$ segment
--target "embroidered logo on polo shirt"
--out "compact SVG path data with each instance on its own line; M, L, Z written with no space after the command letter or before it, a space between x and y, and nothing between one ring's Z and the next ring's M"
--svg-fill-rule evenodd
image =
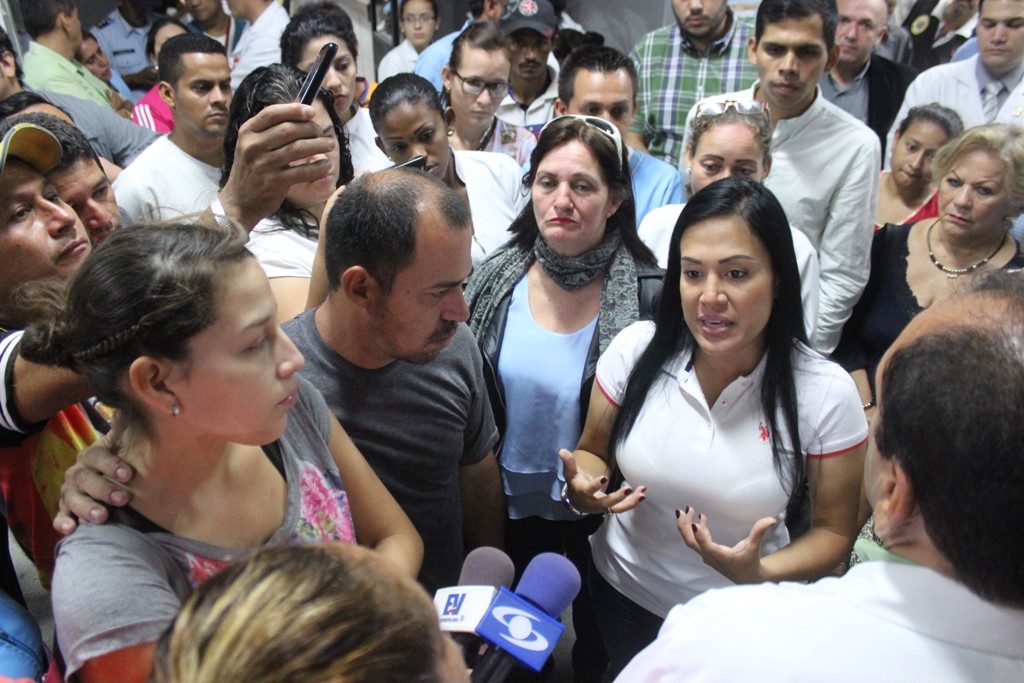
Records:
M767 442L770 438L770 432L768 427L761 421L759 424L759 437L763 442Z
M535 15L540 11L536 0L522 0L518 6L518 11L521 15L529 17Z

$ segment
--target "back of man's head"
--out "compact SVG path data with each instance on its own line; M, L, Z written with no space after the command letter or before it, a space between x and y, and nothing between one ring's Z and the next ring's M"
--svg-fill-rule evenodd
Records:
M592 45L586 45L575 49L569 54L561 65L558 81L558 97L567 107L575 94L575 82L577 74L581 71L588 71L609 74L613 74L621 69L625 70L629 77L633 86L633 92L635 97L638 77L634 63L628 56L613 47Z
M183 58L185 54L218 54L225 55L225 47L205 34L191 32L170 38L161 48L158 60L159 79L169 84L176 89L179 80L184 73L185 69Z
M992 601L1024 609L1024 565L1019 556L1024 544L1024 314L1024 275L998 274L975 291L924 312L918 326L929 324L923 316L931 316L937 321L891 355L882 376L881 409L875 437L881 458L894 459L907 475L929 539L952 566L957 579L979 595Z
M51 115L38 112L31 112L16 116L12 119L12 123L32 123L41 127L53 134L61 145L62 153L60 162L54 167L52 172L59 172L67 169L83 160L99 165L99 160L94 150L83 133L76 127Z
M59 14L71 15L75 12L76 6L73 0L21 0L20 4L23 21L26 31L33 40L54 30Z
M325 227L325 262L329 285L332 291L338 288L343 272L352 266L363 266L386 293L390 291L399 272L412 264L415 258L418 225L421 215L434 212L453 230L471 229L471 217L468 204L464 199L437 178L416 170L394 169L361 176L347 187L338 197L328 215Z
M821 19L823 33L822 37L828 50L832 49L835 43L835 37L838 20L838 13L836 0L763 0L758 7L756 15L755 30L755 40L759 42L764 33L766 26L779 23L791 19L802 19L819 15Z

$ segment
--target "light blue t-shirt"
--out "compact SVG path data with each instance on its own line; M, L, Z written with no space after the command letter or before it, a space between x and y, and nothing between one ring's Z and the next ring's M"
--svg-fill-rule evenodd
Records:
M440 93L443 86L441 75L442 67L449 63L453 44L460 33L473 23L468 19L459 30L446 35L436 40L422 51L417 59L414 71L415 74L423 77L430 81Z
M597 321L597 316L580 330L569 334L553 333L537 324L530 310L527 279L523 277L513 289L498 362L498 369L506 401L507 428L499 459L509 515L513 520L535 515L550 520L575 520L579 518L559 503L564 480L558 452L560 448L573 449L581 436L580 395L583 373Z
M681 175L674 166L652 156L631 148L629 158L629 164L632 181L636 211L636 222L638 226L649 211L670 204L682 203L684 199Z

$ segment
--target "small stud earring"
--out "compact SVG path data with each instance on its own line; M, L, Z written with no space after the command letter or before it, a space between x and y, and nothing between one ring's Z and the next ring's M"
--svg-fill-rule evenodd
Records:
M687 176L692 174L692 167L688 166L685 168Z
M174 404L171 408L171 416L176 417L180 415L180 407L178 404Z

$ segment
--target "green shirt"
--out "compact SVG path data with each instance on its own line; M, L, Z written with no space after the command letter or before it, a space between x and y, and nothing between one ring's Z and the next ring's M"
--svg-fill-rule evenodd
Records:
M637 44L630 55L638 71L637 110L631 130L641 133L649 153L681 169L683 162L683 144L687 114L696 103L706 97L746 89L757 79L757 72L748 55L748 38L754 35L753 19L736 17L730 10L730 26L726 34L702 52L696 51L677 25L666 26L646 34Z
M33 40L23 60L23 66L25 73L25 83L33 89L51 91L89 100L113 110L113 106L108 95L110 88L78 62L66 59L61 55Z

